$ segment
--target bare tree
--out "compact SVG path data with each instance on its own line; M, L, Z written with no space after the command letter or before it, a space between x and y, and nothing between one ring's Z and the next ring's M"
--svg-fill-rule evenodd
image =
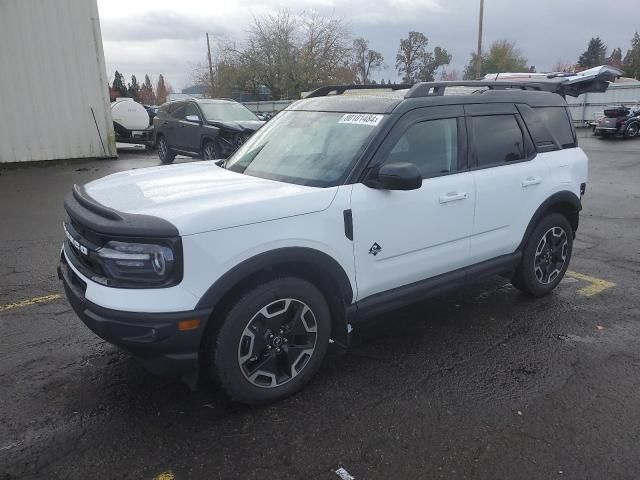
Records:
M370 82L370 75L372 72L380 69L383 63L384 59L383 55L379 52L369 48L369 41L361 37L354 39L353 42L353 56L354 58L353 65L357 83L366 84Z
M571 62L558 60L554 65L552 68L553 73L554 72L560 72L567 73L575 71L574 65Z
M449 71L447 71L443 68L440 74L439 80L444 81L457 81L462 79L462 75L458 69L453 69Z
M301 41L299 50L297 87L301 89L307 89L329 83L336 83L336 77L340 68L344 67L350 52L349 47L349 32L343 20L333 16L323 16L315 14L302 14L298 16L301 26L299 34Z

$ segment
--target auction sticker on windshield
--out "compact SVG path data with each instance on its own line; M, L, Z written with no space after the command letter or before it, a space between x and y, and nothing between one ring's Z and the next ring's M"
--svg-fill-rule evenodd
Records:
M383 119L383 115L367 114L357 114L346 114L340 119L338 123L344 123L365 125L376 126Z

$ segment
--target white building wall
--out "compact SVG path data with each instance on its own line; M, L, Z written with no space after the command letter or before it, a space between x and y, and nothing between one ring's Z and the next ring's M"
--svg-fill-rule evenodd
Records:
M0 0L0 163L75 158L108 157L116 156L115 141L108 92L108 84L96 0Z

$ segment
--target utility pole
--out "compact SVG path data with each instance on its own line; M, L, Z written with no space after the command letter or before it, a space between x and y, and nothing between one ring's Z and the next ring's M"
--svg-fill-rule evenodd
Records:
M208 54L209 73L210 87L210 92L211 98L215 98L214 91L214 83L213 68L212 63L211 50L209 36L208 32L207 31L206 35Z
M482 72L481 68L482 56L482 44L483 24L483 20L484 0L480 0L479 22L478 31L478 39L476 57L476 63L475 67L476 71L476 78L480 78Z

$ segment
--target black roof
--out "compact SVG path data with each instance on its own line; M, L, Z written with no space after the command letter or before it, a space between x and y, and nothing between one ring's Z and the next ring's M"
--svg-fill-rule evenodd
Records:
M370 113L381 114L396 113L400 114L412 109L429 106L499 103L523 103L533 107L550 106L566 106L564 99L558 94L542 91L512 89L514 90L482 90L475 93L432 96L425 96L405 98L407 92L397 91L385 93L323 96L304 99L291 104L287 110Z

